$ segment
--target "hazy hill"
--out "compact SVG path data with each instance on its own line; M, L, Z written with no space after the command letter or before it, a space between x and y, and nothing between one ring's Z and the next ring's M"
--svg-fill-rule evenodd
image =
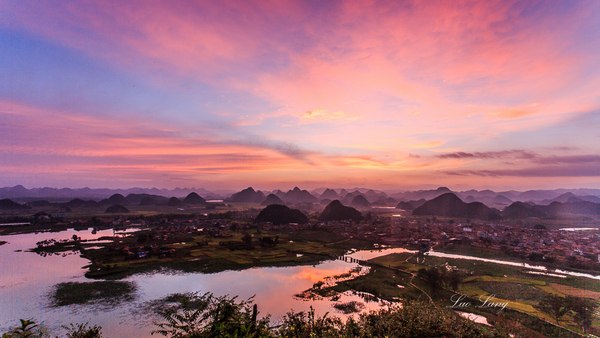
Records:
M430 200L444 194L452 191L446 187L440 187L434 190L421 190L417 191L407 192L392 194L392 196L398 200L403 200L407 201L412 200L419 200L421 199Z
M377 192L371 189L362 194L367 198L367 199L369 202L373 202L383 198L387 198L389 196L383 192Z
M256 191L251 187L247 188L234 194L226 200L233 202L252 203L261 203L265 198L264 194L260 191Z
M159 195L143 194L133 194L133 193L126 196L126 198L130 205L154 205L167 204L168 198Z
M463 202L459 197L452 193L446 193L431 200L419 207L414 209L412 213L414 215L426 215L452 217L472 218L483 219L497 219L501 216L493 210L482 203L478 202L468 203Z
M498 195L497 195L493 198L493 202L496 204L501 204L508 205L512 203L513 201L505 196L500 194Z
M31 208L25 205L22 205L13 201L9 199L3 199L1 200L0 201L0 210L16 210L29 209Z
M320 198L321 200L326 199L334 200L339 198L339 196L335 191L335 190L327 188L320 196Z
M67 206L71 208L90 207L96 207L99 203L93 200L87 200L87 201L77 198L76 198L66 203Z
M296 209L292 209L284 205L278 204L272 204L263 209L258 215L254 221L255 223L264 222L271 222L275 225L294 223L303 224L308 223L308 217L300 211Z
M539 206L522 202L515 202L505 208L502 212L502 216L505 218L514 219L519 219L531 217L542 217L546 216L546 211Z
M412 200L408 202L413 206L413 209L421 206L427 202L428 201L424 199L421 199L417 200Z
M552 199L546 199L538 203L541 204L548 205L553 202L568 203L582 202L584 201L596 203L600 203L600 198L596 196L588 195L576 195L571 192L567 192L556 197Z
M562 218L574 216L600 216L600 204L586 201L567 202L565 203L555 201L548 205L537 205L530 203L516 202L507 207L503 210L502 215L507 218L518 219L520 218L535 217ZM569 199L573 199L575 197L569 197Z
M130 204L129 200L121 194L117 194L119 193L115 194L114 194L108 198L108 200L111 204L122 205L126 205Z
M273 194L269 194L261 204L262 206L266 206L274 204L278 204L282 205L285 204L277 195Z
M190 194L194 193L203 198L220 199L231 194L231 191L222 190L212 191L201 188L176 188L171 190L154 188L100 189L80 188L76 189L66 188L61 189L48 187L27 189L21 185L0 188L0 199L10 199L15 202L22 203L40 200L45 200L51 203L63 203L74 199L99 201L100 205L141 205L143 198L145 205L163 205L167 203L169 197L173 196L182 199ZM553 202L568 203L586 202L600 203L600 189L568 189L516 191L507 191L495 192L489 189L480 191L473 189L454 193L465 202L481 202L490 207L503 208L517 201L548 205ZM341 200L345 205L350 205L354 196L363 195L371 203L383 204L382 198L390 196L397 201L404 201L431 200L452 190L443 186L433 190L423 190L386 193L371 189L361 188L334 190L330 188L319 188L312 191L316 193L322 191L318 195L296 188L287 192L276 190L272 192L287 203L315 203L319 200ZM260 203L264 201L265 193L248 188L233 194L228 200L233 201ZM418 206L411 202L416 208Z
M315 203L319 201L316 197L306 190L301 190L296 186L293 190L289 190L281 199L287 203Z
M546 210L548 215L555 217L562 217L572 215L600 216L600 204L586 201L581 201L583 202L567 203L553 202L547 206Z
M191 205L195 205L207 203L205 202L207 201L196 193L194 192L192 192L188 194L183 201L184 204Z
M550 190L531 190L520 193L517 197L516 200L525 202L530 201L540 202L544 200L551 200L555 198L564 193L564 191Z
M350 205L356 196L363 196L366 200L366 196L364 194L357 190L353 190L355 191L350 192L345 195L341 201L343 205Z
M385 198L385 197L382 196L377 200L370 205L375 206L383 207L392 206L396 206L398 202L394 198L390 197Z
M128 213L129 211L127 208L121 205L111 205L113 206L109 206L106 210L105 213Z
M284 192L281 190L278 189L272 192L272 193L276 195L277 197L282 198L285 196L285 192Z
M327 205L333 201L330 199L322 199L319 203L322 205Z
M319 220L326 221L354 220L358 221L362 220L362 215L359 211L354 208L345 206L338 200L335 200L327 205L319 217Z
M154 195L148 195L144 197L139 201L139 205L142 206L156 205L163 204L167 204L168 200L164 203L161 203L156 199L152 197L150 197Z
M412 211L415 207L409 202L401 201L396 205L396 209L400 209L408 211Z
M183 205L182 201L175 197L172 197L168 200L167 205L170 206L175 207L179 207L183 206Z
M371 204L364 195L356 195L352 200L350 204L352 207L359 208L368 208L372 205Z
M184 197L191 192L195 192L202 196L213 195L218 195L222 192L211 192L202 188L176 188L172 190L165 189L149 188L110 189L103 188L99 189L81 188L76 189L66 188L61 189L48 187L27 189L21 185L11 187L6 187L0 188L0 198L29 199L33 198L55 200L66 200L75 198L88 199L93 199L97 200L106 199L115 194L120 194L125 196L131 194L142 194L157 195L165 197L172 196Z

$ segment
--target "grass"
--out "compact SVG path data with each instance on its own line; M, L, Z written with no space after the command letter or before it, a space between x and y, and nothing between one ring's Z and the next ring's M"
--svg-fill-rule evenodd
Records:
M130 301L135 298L134 294L136 290L135 284L131 282L117 281L98 281L94 282L87 282L83 283L77 282L68 282L55 285L50 295L52 307L59 307L77 304L86 304L90 303L107 306L113 306L124 301Z
M550 286L555 290L562 294L567 295L584 298L588 298L600 301L600 292L593 291L572 287L567 285L563 285L555 283L551 283Z
M398 298L413 299L424 297L423 293L410 285L411 275L390 269L381 267L372 267L368 275L360 276L352 280L341 282L332 289L337 292L342 292L350 290L355 290L361 292L365 292L390 301ZM402 289L398 285L404 286Z
M528 283L500 282L484 282L480 283L480 287L489 294L501 298L511 301L532 301L539 302L544 296L548 295L548 293Z
M493 282L512 283L514 284L519 283L526 284L530 284L538 286L542 286L546 285L546 282L532 279L526 279L511 277L493 277L485 275L483 276L476 276L465 278L464 282L476 281L477 282Z
M600 295L595 289L599 288L599 283L586 278L580 277L557 278L548 276L526 274L524 268L499 264L461 259L452 259L427 256L423 257L413 256L405 254L392 254L372 259L371 262L394 268L404 269L410 272L416 272L419 268L433 266L439 267L447 264L455 267L468 275L459 286L458 293L468 296L467 301L471 303L468 311L483 315L494 320L506 320L517 321L537 332L549 337L571 337L572 333L544 321L555 322L551 317L535 308L541 298L549 293L564 295L569 294L594 298ZM365 288L375 294L393 296L394 292L385 288L391 283L385 281L382 267L370 274L345 283L350 288L357 290ZM454 294L444 289L433 292L425 282L415 277L413 283L433 296L435 301L446 306L452 304L450 297ZM480 296L483 300L492 295L495 303L508 303L506 308L499 313L497 308L478 308L477 305L481 305ZM576 331L580 330L579 326L574 323L572 317L565 316L562 325ZM497 258L463 250L457 253L473 255L488 258ZM406 288L401 297L408 298L413 288ZM419 297L414 292L412 296ZM596 317L595 323L600 322Z
M124 254L111 248L110 244L101 249L85 250L85 257L95 263L89 266L91 271L86 276L93 278L120 278L139 272L147 272L159 269L162 264L173 269L183 269L183 271L210 272L216 272L228 270L239 270L256 266L282 266L312 264L341 255L358 244L365 246L367 242L347 240L342 236L326 231L310 230L291 233L284 231L267 231L263 230L254 234L255 238L267 236L273 238L278 237L278 243L271 247L261 247L255 239L253 249L242 248L238 250L231 250L228 246L220 245L220 242L240 243L245 231L231 231L232 237L226 239L209 237L201 234L191 237L187 235L181 238L173 239L171 244L164 242L146 242L145 245L154 244L175 249L175 256L162 258L152 256L148 258L127 260ZM128 237L118 239L124 242L119 245L138 246L136 233ZM116 268L112 270L106 269L107 265ZM200 242L208 244L201 246L196 246ZM336 245L326 245L332 243Z

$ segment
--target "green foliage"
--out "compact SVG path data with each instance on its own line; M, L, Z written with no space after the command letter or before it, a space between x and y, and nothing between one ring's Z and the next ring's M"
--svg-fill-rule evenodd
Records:
M417 276L422 279L427 283L431 290L435 294L438 290L438 289L442 287L445 277L444 271L436 267L432 267L428 269L423 268L418 270Z
M487 332L483 327L459 316L447 309L428 302L407 301L400 307L392 307L371 312L367 314L363 314L358 322L359 332L358 336L363 337L477 337L493 337L492 333ZM498 332L494 332L495 336L503 337L506 336ZM357 333L355 328L353 334Z
M559 319L566 315L569 309L569 305L565 298L557 295L552 294L548 294L539 302L538 307L540 310L550 315L555 319L557 324L559 323Z
M317 316L314 310L297 312L291 311L284 316L279 326L269 328L269 317L256 321L256 305L252 305L252 300L238 302L235 297L215 297L209 293L201 295L194 293L180 296L176 304L157 311L163 319L162 323L156 324L160 329L153 332L169 337L178 338L213 337L284 337L288 338L335 337L476 337L508 337L507 331L483 327L459 316L446 308L430 303L406 301L402 307L398 306L362 314L357 321L348 317L345 323L339 317L330 317L327 312L324 316Z
M2 334L2 338L49 338L51 337L46 327L36 324L36 322L32 320L26 320L20 319L21 326L17 327L6 333ZM95 326L89 327L87 322L83 324L79 323L77 324L71 324L68 326L61 326L67 330L66 338L104 338L101 333L101 326Z
M7 333L3 334L1 338L49 338L50 336L46 328L35 323L32 319L26 320L20 319L21 326L13 329Z
M188 293L175 295L166 299L168 303L164 303L155 311L162 317L162 322L156 324L159 329L152 332L171 338L252 337L283 337L287 338L338 337L346 338L355 337L470 337L495 338L508 337L516 323L507 321L497 322L496 328L486 328L461 317L445 307L429 302L406 301L400 306L392 306L360 315L358 320L348 317L345 323L337 317L315 315L315 310L311 307L310 311L290 312L283 317L281 324L275 327L270 327L270 318L257 319L257 308L252 299L238 301L236 297L223 296L218 298L211 294ZM43 330L32 320L21 320L21 327L4 334L1 338L50 338L47 332ZM98 326L91 327L87 323L62 326L68 331L65 338L103 338ZM579 299L572 299L569 304L592 306L592 303ZM523 336L516 333L515 337Z
M73 323L68 326L61 326L66 329L67 329L66 338L103 338L101 331L101 326L96 326L88 327L89 323L83 323L73 324Z
M250 245L252 244L252 235L248 234L245 234L242 238L242 240L245 244Z
M309 312L304 311L298 312L291 311L284 316L283 322L276 333L281 337L293 338L328 337L343 337L344 326L341 320L336 317L328 317L328 313L321 317L315 315L314 308L311 307Z
M457 291L459 286L462 282L464 278L463 274L458 270L454 269L449 272L449 273L446 278L447 278L447 284L451 287L453 291Z
M582 298L571 296L567 296L566 301L568 309L574 312L574 319L582 328L585 333L591 327L595 309L597 308L598 304L594 301L590 299Z
M154 324L160 328L152 332L160 334L164 336L176 338L219 337L250 337L254 335L264 336L271 334L268 328L269 316L257 321L257 306L253 304L252 298L238 302L235 297L231 298L227 296L215 297L210 293L201 294L195 293L178 296L176 304L156 310L164 322Z

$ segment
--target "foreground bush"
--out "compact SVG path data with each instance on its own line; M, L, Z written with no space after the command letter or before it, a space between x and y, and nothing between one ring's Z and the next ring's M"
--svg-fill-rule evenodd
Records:
M32 320L24 320L20 319L21 325L2 335L2 338L49 338L51 337L47 329L43 326L37 324ZM101 334L101 327L97 326L89 327L87 322L83 324L80 323L76 324L71 324L68 326L63 326L63 328L67 329L66 338L104 338Z
M192 293L168 297L170 301L156 310L162 321L154 324L158 327L153 333L171 338L248 337L283 337L287 338L336 337L453 337L510 337L503 329L489 328L474 323L457 315L449 309L427 302L408 301L403 304L363 314L356 320L350 317L344 322L339 317L330 317L327 313L322 316L316 315L314 310L288 313L283 317L281 323L271 324L269 316L258 320L257 306L252 299L237 301L236 297L216 297L209 293L204 294ZM51 338L48 334L34 322L21 320L21 326L3 335L2 338ZM66 338L102 338L101 328L97 326L90 327L86 324L72 324L66 328L68 332Z
M427 302L407 302L402 306L396 306L363 314L356 321L350 317L344 322L339 317L330 317L327 313L322 316L316 315L314 310L297 312L291 311L284 316L281 323L272 327L268 316L258 321L256 307L251 300L236 302L236 298L214 297L208 293L203 295L189 294L180 298L179 303L158 311L164 321L156 324L160 329L154 332L168 337L185 338L216 337L284 337L289 338L332 337L508 337L509 335L493 328L487 328L463 318L446 308Z

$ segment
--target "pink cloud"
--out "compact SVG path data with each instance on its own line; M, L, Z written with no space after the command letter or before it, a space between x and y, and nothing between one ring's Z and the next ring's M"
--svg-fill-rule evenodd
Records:
M101 117L16 105L5 121L0 152L98 158L90 168L159 173L164 169L192 175L196 173L286 173L305 170L320 171L321 178L335 177L332 167L377 170L440 170L448 167L479 170L473 162L492 151L478 148L481 143L488 146L510 132L537 130L560 121L567 112L597 110L600 84L595 26L599 5L593 2L536 4L529 1L468 1L346 2L326 5L299 1L213 2L76 2L67 4L15 2L7 6L0 24L4 29L18 29L39 38L74 49L117 69L150 79L154 85L174 91L192 92L197 83L223 89L223 96L243 94L266 102L263 108L248 111L234 105L206 110L230 129L229 133L217 128L162 124L151 120L141 121L142 111L118 118ZM450 152L471 155L432 159L432 152ZM417 150L420 157L405 160L406 153ZM591 36L592 43L582 40L585 34Z

